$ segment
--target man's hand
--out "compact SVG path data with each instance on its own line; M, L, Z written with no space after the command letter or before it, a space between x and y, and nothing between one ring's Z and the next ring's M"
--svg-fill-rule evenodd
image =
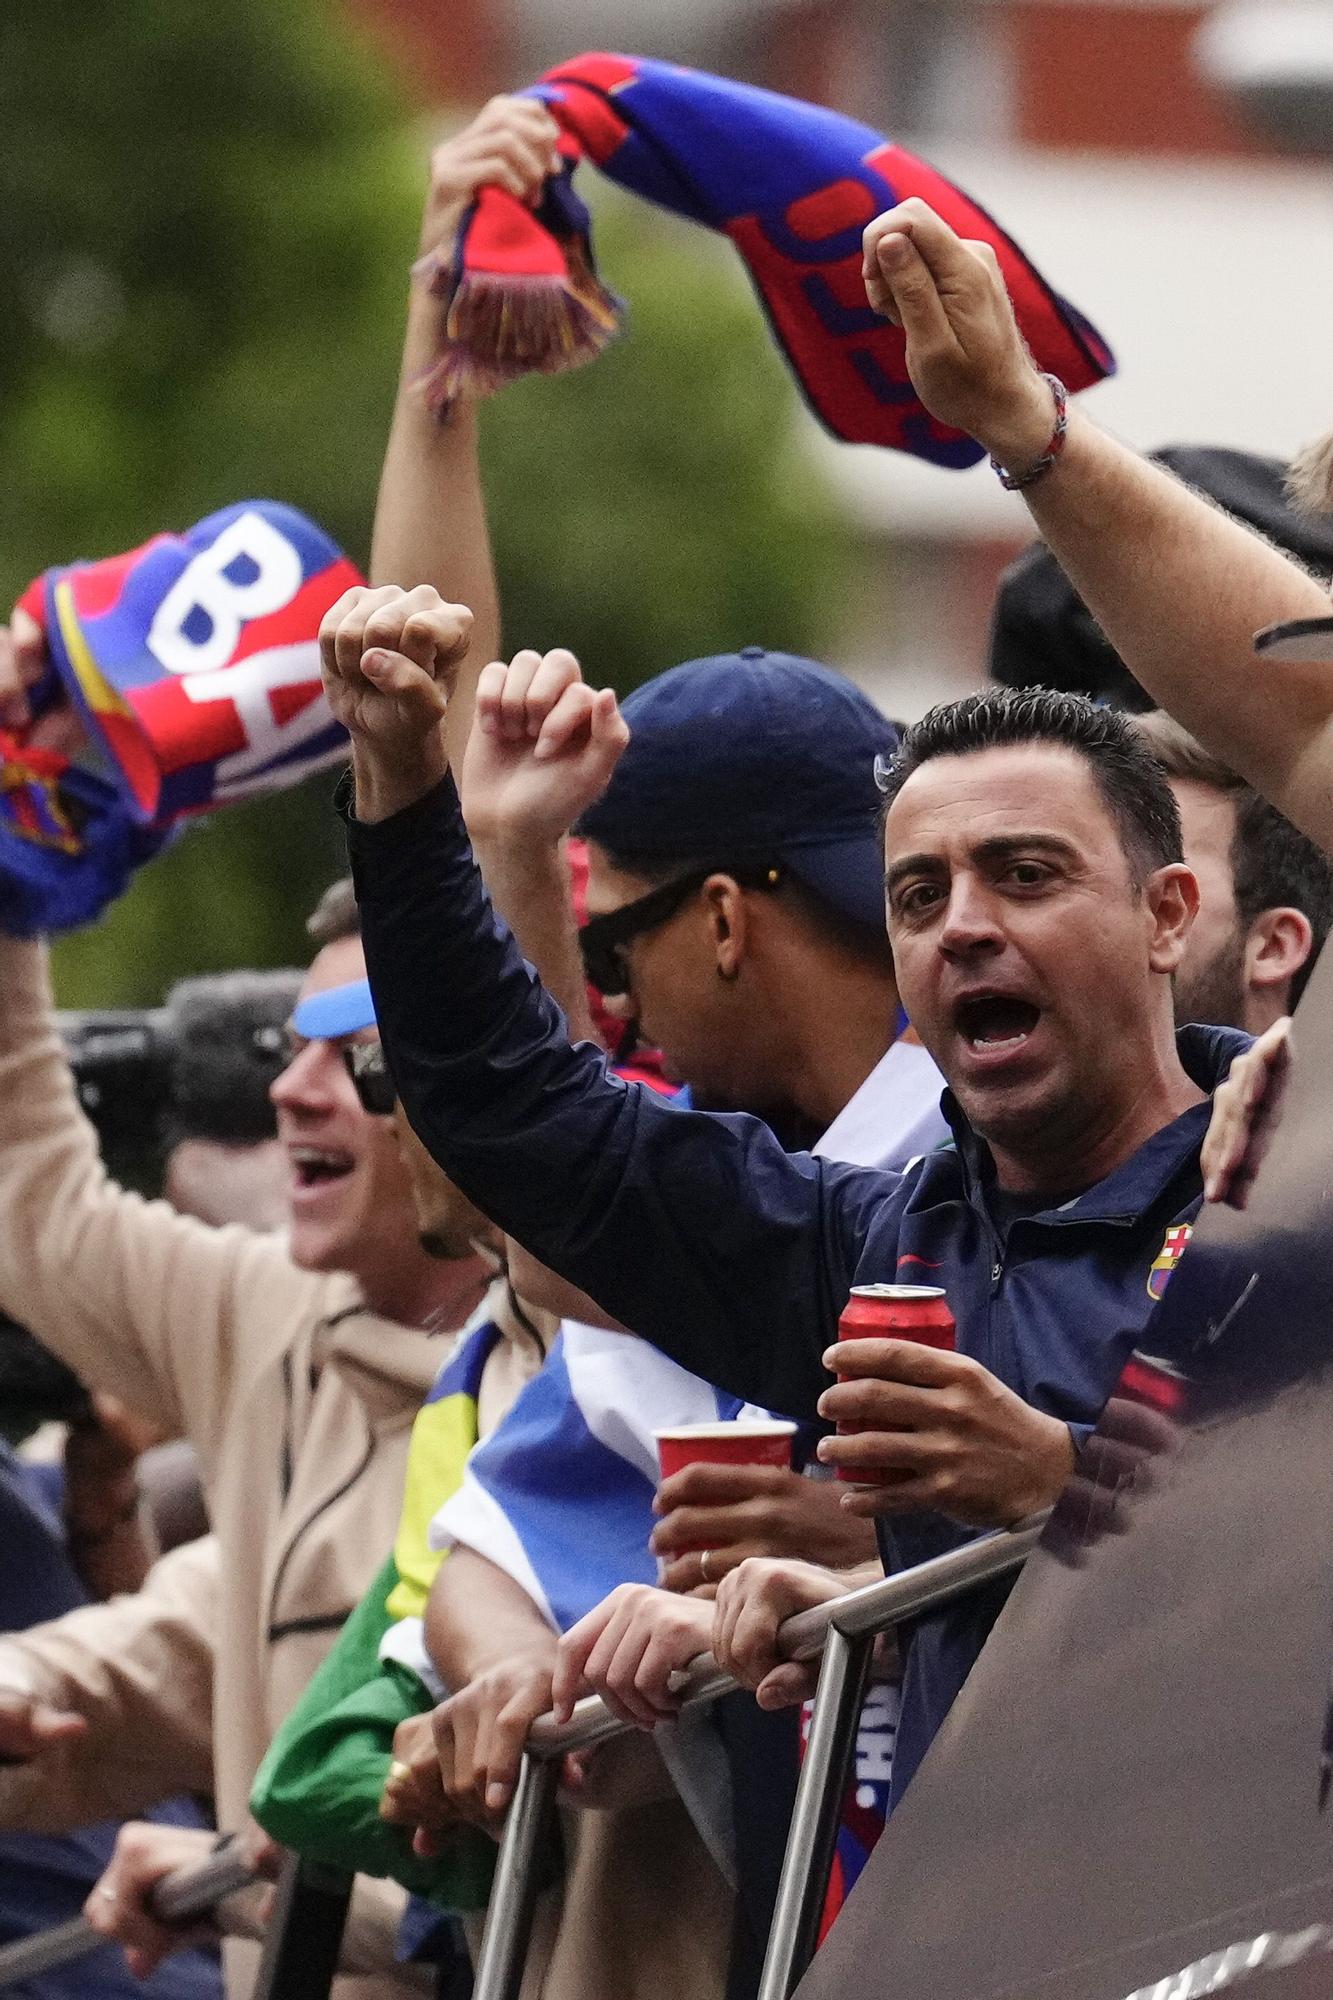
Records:
M578 661L570 651L558 649L542 656L531 650L519 652L511 663L495 662L483 668L477 687L475 718L464 761L460 788L465 819L475 840L523 847L558 841L605 789L630 737L612 689L595 690L584 683Z
M44 636L38 624L21 608L15 607L8 627L0 627L0 728L23 736L27 745L72 757L83 745L85 737L83 723L66 695L49 705L35 723L31 717L30 692L46 670L47 658Z
M447 1843L448 1834L461 1822L445 1795L430 1711L407 1718L395 1730L392 1761L381 1799L379 1814L385 1821L414 1831L414 1850L425 1855L438 1854Z
M486 1670L433 1711L430 1720L443 1800L451 1814L496 1834L516 1784L526 1736L531 1724L552 1705L551 1655L545 1653L539 1657L515 1657ZM421 1854L439 1850L419 1835L414 1844Z
M1289 1075L1291 1018L1285 1017L1276 1022L1234 1061L1227 1077L1214 1093L1212 1115L1200 1156L1206 1200L1243 1209L1279 1120Z
M333 713L351 735L358 816L369 822L384 818L422 797L442 777L446 762L440 726L449 692L469 643L472 615L465 607L446 603L434 588L422 585L408 591L396 586L351 588L325 613L319 636L324 687Z
M129 1968L136 1977L145 1980L170 1953L216 1934L210 1927L192 1923L180 1926L165 1924L150 1912L149 1897L158 1884L176 1869L203 1864L213 1850L214 1838L208 1830L132 1822L121 1828L109 1866L87 1899L83 1912L94 1930L104 1937L122 1943Z
M812 1564L800 1561L749 1559L723 1579L715 1600L711 1647L715 1659L744 1686L754 1690L759 1707L772 1710L797 1704L813 1695L818 1679L819 1661L783 1662L777 1648L777 1632L789 1616L848 1594L849 1581Z
M87 1735L87 1719L75 1712L61 1710L18 1691L0 1691L0 1764L29 1762L40 1757L48 1748L56 1748Z
M671 1687L672 1676L709 1648L713 1625L713 1606L698 1599L683 1598L647 1585L623 1584L567 1632L561 1640L552 1685L552 1702L558 1721L567 1720L580 1694L598 1693L620 1719L649 1729L678 1713L679 1701Z
M871 222L863 235L863 270L870 306L905 329L907 370L920 399L935 418L973 436L1006 467L1018 473L1036 461L1048 444L1054 425L1053 397L1024 344L994 251L987 243L962 240L924 201L914 196Z
M842 1505L851 1513L872 1516L927 1509L939 1511L968 1526L1008 1526L1053 1503L1074 1465L1073 1441L1065 1423L1036 1411L975 1360L908 1341L868 1338L840 1342L824 1354L824 1364L843 1378L820 1397L819 1413L828 1419L866 1427L858 1434L821 1439L817 1455L855 1479L873 1483L845 1495Z
M504 94L491 99L463 130L435 148L431 154L429 191L423 217L420 248L422 256L437 252L450 256L458 223L479 189L487 185L500 186L530 206L539 202L546 178L562 169L556 146L560 129L540 100Z
M833 1568L849 1567L876 1554L873 1529L840 1506L843 1489L832 1482L807 1479L785 1467L694 1464L661 1482L653 1508L662 1517L649 1545L665 1566L660 1582L674 1592L694 1591L702 1584L711 1585L751 1557L800 1557ZM702 1577L699 1550L707 1551L707 1578Z

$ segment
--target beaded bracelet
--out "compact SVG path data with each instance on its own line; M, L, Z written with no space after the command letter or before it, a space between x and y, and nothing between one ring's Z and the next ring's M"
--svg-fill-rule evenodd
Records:
M1067 408L1067 391L1062 381L1054 374L1043 372L1042 378L1052 390L1055 407L1055 419L1052 434L1043 452L1028 469L1020 474L1009 472L993 455L989 461L1003 487L1009 491L1021 491L1031 486L1050 469L1062 452L1066 438L1068 417Z

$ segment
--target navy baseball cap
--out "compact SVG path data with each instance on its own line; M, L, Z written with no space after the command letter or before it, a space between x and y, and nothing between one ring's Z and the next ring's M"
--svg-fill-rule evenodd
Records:
M687 861L729 863L778 861L825 905L871 927L884 925L883 861L878 832L879 796L875 780L875 758L892 754L901 733L850 680L810 660L752 646L735 653L680 664L639 688L622 705L632 736L603 797L583 815L578 830L628 867L652 869Z

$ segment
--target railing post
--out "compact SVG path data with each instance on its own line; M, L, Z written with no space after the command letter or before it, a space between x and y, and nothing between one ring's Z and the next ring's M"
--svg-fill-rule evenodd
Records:
M297 1855L289 1854L284 1861L251 2000L327 2000L337 1963L354 1877L344 1872L301 1861Z
M757 2000L788 2000L814 1955L874 1645L874 1635L849 1638L835 1627L828 1632Z
M541 1839L553 1809L560 1776L561 1758L541 1758L527 1751L524 1756L499 1851L482 1943L474 1977L473 2000L517 2000L522 1982L535 1905Z

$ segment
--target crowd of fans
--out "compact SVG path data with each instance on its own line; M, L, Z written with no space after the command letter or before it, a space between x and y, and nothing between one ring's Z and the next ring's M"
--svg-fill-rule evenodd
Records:
M438 304L414 294L367 585L338 601L321 631L327 699L351 739L350 876L313 911L305 975L195 983L166 1009L172 1028L160 1197L117 1185L85 1112L100 1100L61 1039L41 946L0 937L0 1412L16 1443L41 1417L67 1423L63 1462L0 1455L0 1939L70 1915L86 1899L150 1991L248 1990L266 1915L261 1893L223 1906L222 1965L149 1907L166 1874L236 1833L270 1870L279 1844L358 1874L336 1991L464 1991L523 1743L535 1718L593 1691L641 1728L566 1769L524 1991L553 2000L755 1991L800 1758L810 1668L783 1661L776 1634L791 1613L1053 1504L1135 1345L1205 1199L1201 1159L1217 1089L1244 1065L1206 1155L1210 1195L1245 1184L1247 1117L1333 919L1333 675L1251 656L1257 627L1328 614L1319 530L1282 497L1280 469L1235 454L1181 454L1165 468L1118 445L1071 409L1030 362L993 261L915 200L866 231L866 284L874 309L900 323L920 398L939 420L977 437L1023 490L1045 547L1005 580L992 686L902 730L837 674L761 647L673 666L622 705L566 651L503 659L473 414L439 425L413 387L435 350ZM997 1585L901 1634L865 1704L826 1923L910 1782L1005 1602ZM555 128L536 100L501 99L435 153L422 254L449 243L479 185L536 198L552 162ZM853 1285L927 1282L943 1289L957 1322L956 1352L879 1339L837 1344L837 1321ZM691 1464L664 1480L654 1436L664 1428L777 1415L795 1422L791 1465ZM678 1670L710 1649L746 1691L678 1715ZM129 1990L112 1952L33 1985L54 1997ZM27 634L0 650L11 719L40 675L40 650Z

